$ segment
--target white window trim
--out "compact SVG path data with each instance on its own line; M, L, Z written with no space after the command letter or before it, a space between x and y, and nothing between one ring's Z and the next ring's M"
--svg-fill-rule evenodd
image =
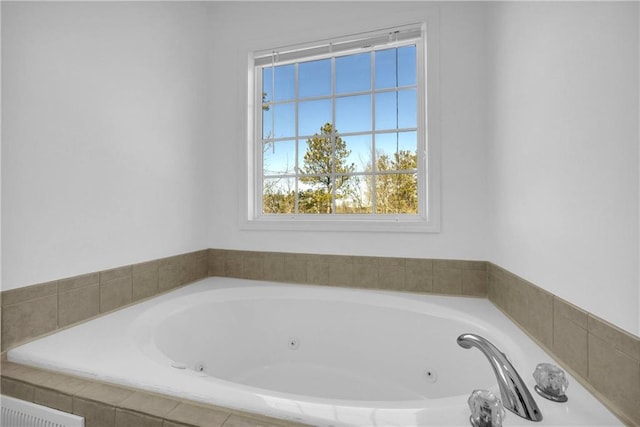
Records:
M420 54L426 59L418 64L424 64L424 72L418 74L418 78L424 80L417 85L424 90L419 96L424 97L424 101L418 104L426 106L426 113L420 106L418 120L422 121L422 129L426 129L425 149L420 161L424 162L418 178L427 183L421 199L426 207L422 215L379 215L373 214L359 215L343 214L330 216L302 214L294 215L258 215L257 173L262 180L261 161L257 153L255 117L257 102L255 92L256 81L254 52L248 53L248 58L246 144L243 162L246 168L244 175L244 195L241 199L240 230L288 231L336 231L369 232L373 231L386 232L439 232L441 220L440 147L439 66L438 36L437 19L429 19L422 26L424 42Z

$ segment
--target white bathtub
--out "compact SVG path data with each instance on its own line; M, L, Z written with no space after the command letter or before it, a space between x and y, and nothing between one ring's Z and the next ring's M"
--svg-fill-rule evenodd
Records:
M619 421L570 376L569 402L564 404L548 402L534 393L532 373L537 363L553 361L487 300L269 283L225 278L210 278L125 309L57 333L9 351L8 359L18 362L204 402L322 426L468 426L467 398L474 389L487 388L499 396L495 377L486 358L476 349L464 350L455 341L462 332L478 333L491 341L506 354L529 386L544 416L541 426L598 425L620 425ZM534 424L508 412L504 426L530 426Z

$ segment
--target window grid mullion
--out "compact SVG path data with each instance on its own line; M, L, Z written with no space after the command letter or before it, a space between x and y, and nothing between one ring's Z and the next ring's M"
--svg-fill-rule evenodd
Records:
M299 150L299 98L299 67L297 61L294 66L294 95L295 99L294 104L294 136L295 134L294 152L295 158L294 163L295 167L294 172L295 172L294 193L294 213L299 214L299 190L298 186L299 178L299 158L298 154Z
M335 90L336 84L336 78L335 69L336 71L335 57L332 57L331 62L331 87L332 109L332 128L330 136L332 145L331 160L331 174L330 176L333 184L331 190L331 214L334 215L336 210L335 197L336 199L336 184L335 165L336 161L335 157L336 145L336 125L335 127L336 119L336 94Z
M370 199L372 213L376 213L376 168L375 164L376 162L375 151L376 123L375 119L376 115L375 88L375 59L376 51L372 51L371 66L371 87L372 109L372 128L371 157L372 161L371 170L372 171L370 184L371 186L371 201Z

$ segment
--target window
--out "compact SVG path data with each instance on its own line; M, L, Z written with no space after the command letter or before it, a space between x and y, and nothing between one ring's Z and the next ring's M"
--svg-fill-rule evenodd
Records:
M429 186L427 147L425 47L424 26L412 25L311 44L256 52L253 57L254 88L253 95L254 138L252 142L253 164L252 201L249 214L250 219L270 223L330 223L391 224L428 224L432 214Z

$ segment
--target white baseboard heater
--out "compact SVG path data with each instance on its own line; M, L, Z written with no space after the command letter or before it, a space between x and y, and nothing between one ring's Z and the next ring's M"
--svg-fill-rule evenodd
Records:
M0 426L5 427L84 427L84 418L40 405L2 395L0 399L1 412L0 419Z

